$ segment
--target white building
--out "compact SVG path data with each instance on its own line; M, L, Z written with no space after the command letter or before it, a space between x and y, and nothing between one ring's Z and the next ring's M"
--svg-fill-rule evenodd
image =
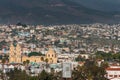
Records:
M79 54L58 54L58 61L61 62L70 62L74 61L74 59L78 57Z
M110 80L120 80L120 66L111 66L106 69L107 74L106 77Z

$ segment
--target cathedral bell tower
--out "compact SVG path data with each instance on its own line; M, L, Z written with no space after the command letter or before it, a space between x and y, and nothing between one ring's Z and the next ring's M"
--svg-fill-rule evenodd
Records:
M22 61L22 60L21 57L22 59L21 52L21 48L19 44L17 44L15 52L16 54L16 63L21 63Z
M13 44L10 45L9 56L9 63L14 63L15 61L15 48Z
M16 47L12 44L10 45L9 58L9 63L21 63L22 62L21 49L20 45L18 43Z

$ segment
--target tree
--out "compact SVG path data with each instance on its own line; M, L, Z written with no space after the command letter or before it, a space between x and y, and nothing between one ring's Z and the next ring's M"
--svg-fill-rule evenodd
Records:
M2 60L2 64L5 64L6 60L4 57Z
M28 54L29 57L34 56L42 56L43 55L40 51L39 53L37 52L32 52Z
M23 64L27 66L29 66L27 65L31 62L28 60L24 61L23 60Z
M72 79L75 80L85 80L85 76L84 67L82 67L78 66L77 69L73 70L72 73Z
M45 62L48 63L48 59L46 57Z
M7 73L7 75L9 78L9 80L29 80L30 78L31 77L27 75L25 71L18 70L16 67L15 70L11 70L11 71Z
M26 61L23 61L23 65L26 65Z
M85 61L85 58L84 58L79 55L77 58L74 59L77 61Z
M38 80L39 79L38 76L31 76L26 73L26 71L22 71L17 69L16 67L15 70L12 70L9 72L5 74L10 78L7 80ZM40 78L40 80L41 80L41 79Z
M105 69L109 67L109 66L107 62L102 62L101 65L101 67Z
M41 61L44 61L44 59L45 58L41 57Z
M28 60L26 60L27 65L31 62Z
M52 80L49 75L44 69L40 74L39 76L39 80Z
M4 57L2 60L2 79L4 80L4 72L3 74L4 69L4 65L6 61L6 59Z
M84 65L85 66L78 66L77 69L74 70L72 74L72 76L73 80L107 80L104 75L106 74L106 73L105 69L101 66L102 67L97 66L96 62L95 61L87 60Z
M49 64L48 63L48 59L46 58L45 60L46 64L46 68L48 68Z

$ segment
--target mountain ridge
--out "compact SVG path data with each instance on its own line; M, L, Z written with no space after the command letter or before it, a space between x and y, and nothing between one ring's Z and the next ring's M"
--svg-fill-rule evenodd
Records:
M113 13L109 14L109 13L92 9L87 8L75 2L68 0L20 0L22 1L18 0L1 0L0 3L0 23L10 24L14 24L18 22L20 22L28 24L72 24L89 23L93 23L97 22L104 23L114 23L118 21L119 19L120 18L116 19L114 16L115 14ZM119 16L119 13L118 14Z

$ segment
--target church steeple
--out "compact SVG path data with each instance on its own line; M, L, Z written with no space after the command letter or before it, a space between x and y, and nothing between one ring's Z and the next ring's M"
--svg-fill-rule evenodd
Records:
M10 45L9 56L9 62L12 63L15 61L15 48L13 44Z
M16 52L16 61L17 63L21 63L22 62L21 59L21 48L19 44L17 44L15 54Z
M21 59L21 48L19 44L18 43L16 47L12 44L10 45L9 58L9 63L15 63L13 62L17 63L21 63L22 62Z

